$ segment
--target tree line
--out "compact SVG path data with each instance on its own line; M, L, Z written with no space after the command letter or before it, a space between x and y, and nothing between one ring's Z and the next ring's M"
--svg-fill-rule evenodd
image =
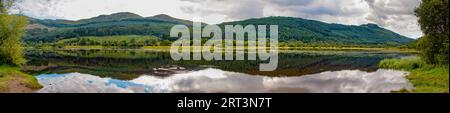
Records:
M95 37L84 37L76 38L66 39L59 41L54 45L59 46L96 46L115 47L133 47L154 46L169 46L171 45L171 41L165 40L160 40L160 38L153 36L142 36L126 35L124 36L115 36Z

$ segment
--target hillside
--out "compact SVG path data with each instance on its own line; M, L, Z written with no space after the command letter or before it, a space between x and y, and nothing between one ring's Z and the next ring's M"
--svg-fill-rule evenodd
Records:
M151 35L161 37L165 37L166 39L170 39L168 36L170 28L175 25L183 24L184 25L189 25L190 21L186 20L176 19L172 17L166 16L164 18L159 15L151 17L142 17L138 15L130 13L118 13L114 14L108 15L103 15L95 17L88 19L84 19L76 21L64 20L42 20L30 18L30 25L37 26L42 26L37 29L28 29L27 34L24 40L27 43L54 42L63 39L80 37L85 36L101 36L124 35ZM35 27L27 27L30 28L37 28Z
M81 37L86 36L104 36L127 35L151 35L159 37L162 40L176 40L176 38L171 38L168 36L170 28L175 25L192 25L192 21L179 19L163 14L150 17L144 17L131 13L124 12L107 15L103 15L96 17L76 21L66 20L43 20L30 18L30 23L35 27L28 27L27 36L23 39L27 43L55 42L64 39ZM251 24L256 25L271 25L275 24L279 25L280 41L285 42L317 43L326 44L338 44L343 45L347 44L356 45L399 45L409 43L413 40L373 24L369 24L358 26L351 25L331 24L318 21L287 17L267 17L265 18L259 18L240 21L222 23L221 25L234 25L238 24L245 25Z
M308 20L300 18L284 17L267 17L265 18L251 19L242 21L230 22L223 23L220 25L234 25L238 24L243 25L279 25L279 36L281 42L296 41L300 41L304 43L322 43L345 44L371 45L382 44L387 44L394 45L405 44L414 40L380 27L374 24L368 24L357 26L352 25L332 24L322 22L313 20Z

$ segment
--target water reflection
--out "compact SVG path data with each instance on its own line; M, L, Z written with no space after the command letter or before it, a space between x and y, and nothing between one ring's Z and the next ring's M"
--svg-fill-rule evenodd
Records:
M360 70L370 72L378 70L377 66L380 61L387 58L394 58L410 56L409 54L369 51L303 51L281 52L279 56L279 65L277 70L269 72L263 72L259 71L259 62L255 61L176 61L172 60L169 53L165 52L159 52L139 50L47 50L29 50L26 55L29 61L28 66L24 66L24 70L30 71L32 73L58 73L60 74L77 72L99 76L105 78L111 78L123 80L132 80L145 74L159 76L168 76L176 73L164 71L164 68L181 67L185 70L192 71L202 70L208 68L216 68L227 71L237 72L255 75L260 75L276 77L285 76L297 76L315 74L330 71L353 70ZM162 72L159 68L163 68Z
M194 92L207 93L266 93L270 92L285 93L387 93L392 91L405 89L410 90L414 87L403 77L407 75L407 72L380 69L374 72L366 72L357 70L329 71L323 73L292 77L276 77L258 76L241 73L224 71L219 69L208 68L203 70L174 74L168 77L145 75L139 77L132 80L120 80L108 78L103 78L87 74L74 73L66 74L44 74L37 77L40 83L45 87L38 92L44 93L171 93L186 92L190 93Z

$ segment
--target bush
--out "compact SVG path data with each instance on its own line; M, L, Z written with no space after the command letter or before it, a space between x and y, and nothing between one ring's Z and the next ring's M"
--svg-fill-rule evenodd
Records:
M382 68L390 69L407 70L411 70L420 68L426 66L425 62L419 58L407 58L403 59L387 59L380 62L379 67Z
M25 31L24 31L27 24L27 20L25 17L19 16L11 16L7 14L0 14L0 59L1 57L0 63L5 63L17 65L22 65L26 62L24 58L22 45L21 42L21 38L23 35Z
M449 50L448 45L449 47L448 40L448 36L446 35L440 35L434 36L428 35L419 39L417 43L417 47L421 52L421 57L428 63L433 64L437 64L441 65L448 64L449 55L448 52Z

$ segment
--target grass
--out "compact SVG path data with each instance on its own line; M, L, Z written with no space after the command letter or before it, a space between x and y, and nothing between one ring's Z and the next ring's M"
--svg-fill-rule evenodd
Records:
M59 41L55 43L57 46L66 46L70 45L75 46L100 46L117 47L115 46L122 47L133 47L147 45L157 45L158 43L162 43L158 37L152 36L146 36L128 35L124 35L122 36L109 36L97 37L93 36L76 38L64 39Z
M105 47L99 45L97 46L64 46L63 50L64 49L104 49Z
M147 36L129 35L125 35L121 36L106 36L100 37L92 36L76 38L64 39L57 42L57 43L66 44L77 43L82 39L88 40L100 43L111 42L128 42L128 44L131 40L135 40L136 43L145 43L145 41L159 41L159 38L154 36Z
M377 47L279 47L280 50L357 50L374 51L393 51L410 52L412 53L417 52L417 51L413 49L405 49L393 47L383 47L385 48Z
M13 93L22 92L17 90L21 90L32 91L42 88L42 86L38 83L37 79L30 75L21 72L19 67L17 67L6 65L0 65L0 93ZM11 85L14 84L16 85Z
M409 79L415 87L414 93L449 93L449 66L447 65L433 65L427 64L419 58L406 58L402 59L389 59L381 61L379 66L382 68L391 69L402 70L410 72L410 75L407 76L407 79Z
M417 51L415 50L410 49L390 48L376 48L356 47L279 47L277 48L281 51L278 52L289 51L303 50L307 50L322 51L320 50L327 51L377 51L390 52L409 53L417 53ZM120 48L109 46L103 46L99 45L95 46L71 46L67 45L58 49L69 49L67 50L74 49L89 50L94 49L98 50L105 49L120 49ZM135 48L130 48L128 49L141 50L148 50L165 52L169 52L171 48L171 46L145 46L141 47ZM245 46L246 49L248 49L251 47ZM195 50L198 51L203 51L201 50ZM188 46L192 48L193 46ZM210 49L213 50L213 48ZM270 48L265 48L268 49Z
M171 47L172 46L145 46L140 49L149 50L164 51L170 51Z

